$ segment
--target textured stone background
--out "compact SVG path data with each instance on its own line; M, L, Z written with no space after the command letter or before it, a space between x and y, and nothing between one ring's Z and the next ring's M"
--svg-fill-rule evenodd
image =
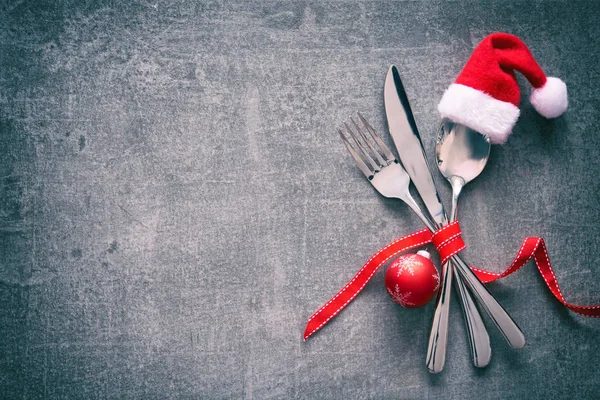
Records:
M394 238L421 227L405 205L379 197L362 177L336 136L335 128L354 111L362 111L379 131L386 131L381 89L388 65L398 64L430 157L439 120L435 106L480 39L494 30L508 31L524 38L548 74L562 77L569 86L570 108L565 116L550 123L536 114L526 100L530 89L523 79L522 115L507 145L494 148L487 170L465 190L461 212L468 248L464 258L481 267L500 272L509 263L525 235L543 235L567 299L588 305L600 299L599 235L600 57L599 3L595 1L486 2L250 1L6 1L0 4L0 387L1 398L478 398L599 398L600 322L568 313L551 297L533 265L490 287L527 334L528 345L521 351L510 350L490 324L494 356L489 368L477 371L470 364L460 307L454 302L446 370L438 376L429 375L424 364L433 306L409 311L392 304L384 291L382 270L349 308L306 344L300 339L307 317L350 278L371 253ZM444 198L449 199L448 185L436 174Z

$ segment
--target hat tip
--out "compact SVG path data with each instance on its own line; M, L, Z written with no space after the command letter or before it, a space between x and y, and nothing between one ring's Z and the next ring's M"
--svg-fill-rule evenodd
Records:
M538 113L547 118L555 118L563 114L566 110L568 106L568 98L566 84L561 79L554 77L548 77L545 84L542 86L533 90L530 97L530 101Z

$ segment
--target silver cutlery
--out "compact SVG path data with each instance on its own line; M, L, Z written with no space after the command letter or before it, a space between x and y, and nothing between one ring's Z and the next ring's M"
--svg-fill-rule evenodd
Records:
M386 78L384 89L384 96L386 111L390 133L400 156L401 161L411 177L426 206L436 222L435 228L445 225L448 221L431 175L422 144L410 106L398 72L396 67L392 65L389 69ZM445 365L452 280L454 274L459 288L464 288L463 282L448 262L442 266L442 283L438 297L430 335L426 363L431 373L440 373ZM468 291L464 290L459 295L467 328L471 352L475 366L484 367L490 362L486 354L491 354L491 348L489 344L489 336L478 310ZM487 347L485 340L487 336Z
M462 125L454 123L445 118L442 122L440 131L436 141L436 156L438 168L442 174L450 183L452 187L452 208L450 216L450 222L457 220L457 212L458 200L463 186L478 176L483 170L489 157L491 145L489 139L481 134ZM474 364L480 367L488 365L491 358L491 352L490 339L482 320L480 319L466 322L472 328L468 330L471 353ZM472 302L462 279L456 279L457 292L462 299L467 298L467 302ZM441 310L447 313L448 309ZM469 315L465 314L466 319Z
M412 209L430 231L435 231L435 223L423 212L410 193L409 189L410 177L388 147L376 133L374 129L359 112L358 117L361 123L362 127L351 117L351 127L349 123L344 123L346 135L338 128L338 132L347 149L364 175L380 194L388 198L396 198L402 200Z
M390 133L397 149L403 165L415 185L425 204L438 225L443 225L447 220L443 207L436 190L426 158L418 130L403 86L397 68L392 65L389 70L386 78L384 90L384 99ZM510 345L515 348L522 348L525 344L524 335L513 320L459 256L455 254L452 258L455 264L455 269L479 302L490 316ZM443 369L447 334L447 312L442 312L449 306L451 277L450 268L444 268L442 276L447 281L442 284L441 292L438 298L432 331L430 337L427 361L427 366L431 372L439 372ZM476 307L465 308L465 312L476 312ZM477 318L476 314L472 314L472 318Z
M397 198L405 202L417 215L429 230L435 231L437 225L421 209L415 201L409 191L410 177L389 149L362 115L357 114L363 128L351 117L352 129L348 123L344 124L349 139L339 130L340 137L359 168L379 193L388 198ZM482 320L470 296L468 294L463 298L468 299L468 315L475 315L474 319ZM443 367L443 357L437 357L435 367L440 369L435 372L440 372ZM446 294L450 289L450 285L446 285ZM443 291L439 296L444 297Z

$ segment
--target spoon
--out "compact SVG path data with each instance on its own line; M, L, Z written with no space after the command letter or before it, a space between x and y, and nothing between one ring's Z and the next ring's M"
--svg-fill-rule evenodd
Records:
M443 176L451 183L453 195L450 222L456 221L458 201L463 186L478 176L483 170L488 160L491 146L488 137L461 124L456 124L448 119L444 119L436 143L436 155L438 167ZM489 335L478 311L462 280L458 276L455 280L460 299L463 304L464 315L469 335L469 343L474 365L478 367L484 367L489 364L491 357L491 349Z

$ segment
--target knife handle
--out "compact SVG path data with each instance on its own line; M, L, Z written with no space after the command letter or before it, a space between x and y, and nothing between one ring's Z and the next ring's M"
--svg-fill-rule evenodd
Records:
M430 335L426 363L430 373L440 373L444 368L447 344L450 300L452 281L454 277L458 293L462 306L469 339L470 350L474 365L480 368L487 366L491 359L491 348L489 335L478 310L460 275L456 272L456 267L447 263L443 268L442 286L436 307Z
M492 354L489 335L478 310L462 279L456 270L456 266L453 266L453 274L454 274L456 290L463 306L463 314L465 319L465 323L467 327L470 349L474 366L481 368L486 367L490 362Z
M492 295L484 285L458 255L451 257L455 262L456 268L466 285L476 297L479 302L484 308L498 328L511 347L518 349L524 347L526 342L524 334L502 306Z

